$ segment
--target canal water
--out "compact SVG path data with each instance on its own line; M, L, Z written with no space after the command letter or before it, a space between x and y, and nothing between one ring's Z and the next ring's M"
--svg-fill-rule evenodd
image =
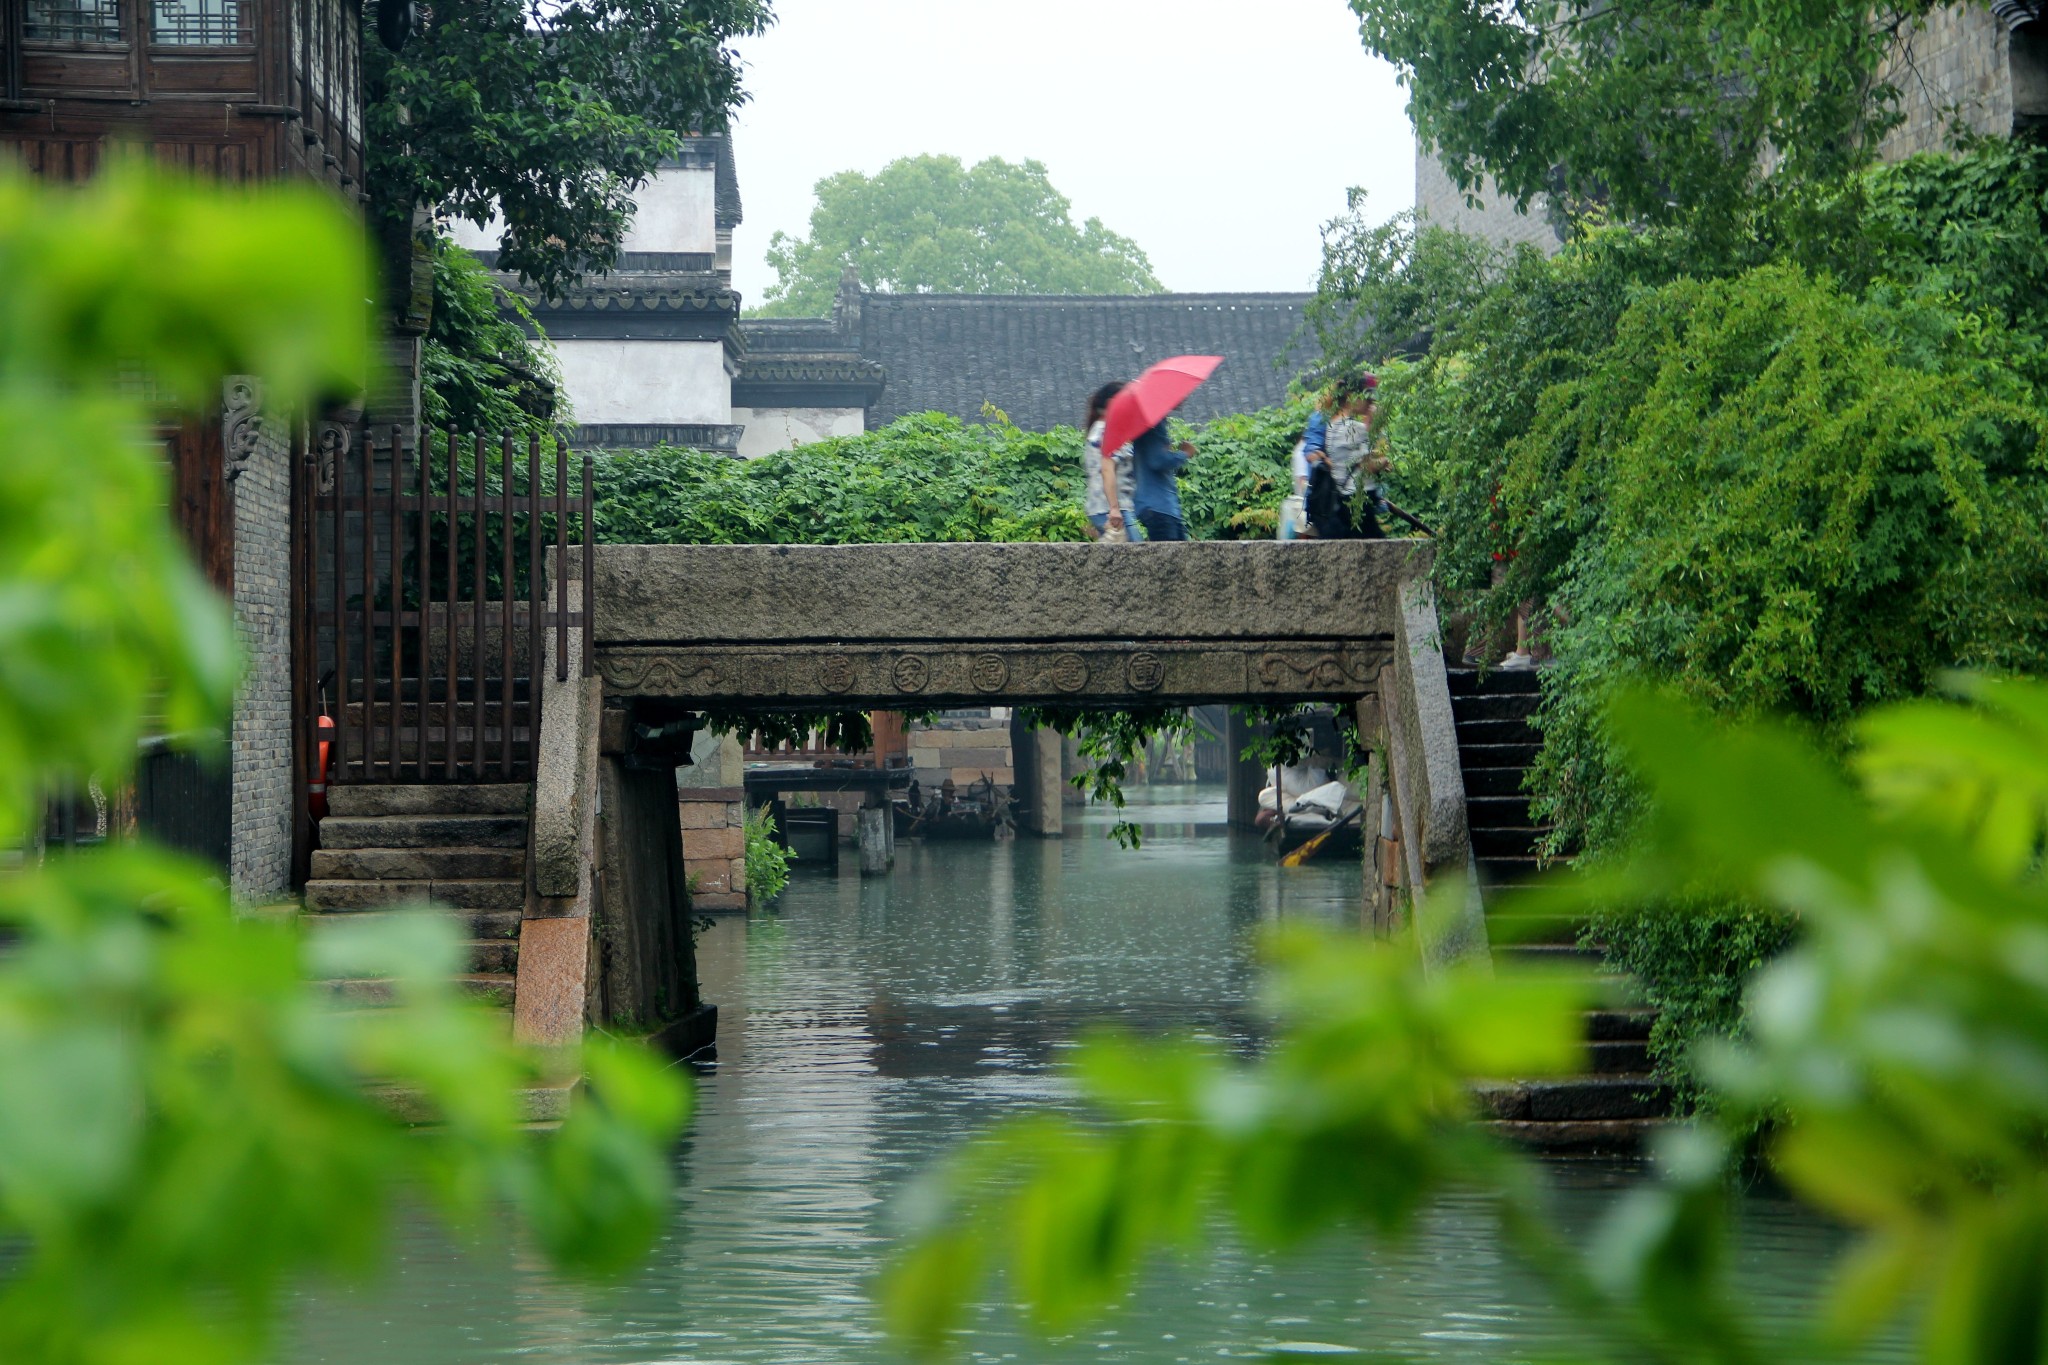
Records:
M1137 853L1110 844L1107 812L1076 813L1064 840L899 846L898 868L886 879L798 872L772 912L721 921L698 940L705 997L721 1004L719 1058L701 1073L697 1118L674 1158L677 1199L671 1226L643 1271L622 1286L595 1290L556 1281L508 1235L457 1248L422 1225L410 1229L391 1272L372 1288L307 1290L281 1358L290 1365L473 1365L501 1360L606 1365L859 1365L901 1359L876 1326L872 1276L891 1246L891 1201L914 1175L986 1124L1067 1098L1058 1062L1084 1025L1106 1020L1242 1042L1254 979L1249 950L1260 926L1281 921L1355 924L1359 869L1346 860L1281 870L1255 837L1225 830L1220 788L1150 788L1132 793L1147 838ZM1341 1238L1275 1261L1222 1240L1210 1254L1160 1264L1120 1309L1072 1338L1043 1340L995 1302L980 1308L960 1356L980 1362L1179 1362L1344 1355L1474 1363L1544 1358L1571 1343L1572 1325L1531 1278L1495 1250L1476 1200L1445 1198L1410 1244L1389 1248ZM1784 1320L1811 1290L1840 1238L1783 1201L1756 1196L1743 1209L1740 1268L1752 1311ZM1562 1216L1581 1230L1637 1175L1624 1165L1558 1164Z

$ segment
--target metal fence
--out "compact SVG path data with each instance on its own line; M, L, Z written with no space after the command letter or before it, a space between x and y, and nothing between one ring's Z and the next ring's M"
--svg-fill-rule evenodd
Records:
M546 461L538 435L517 450L512 439L430 432L417 444L399 429L305 442L299 543L310 558L300 572L311 636L301 641L302 686L317 708L307 753L329 743L326 778L332 784L520 781L530 779L538 760L543 632L553 631L557 677L566 680L569 630L582 631L584 672L591 669L592 462L582 456L580 493L572 497L569 454L561 441ZM572 589L571 548L580 550L580 585ZM551 585L544 570L550 546L556 570Z

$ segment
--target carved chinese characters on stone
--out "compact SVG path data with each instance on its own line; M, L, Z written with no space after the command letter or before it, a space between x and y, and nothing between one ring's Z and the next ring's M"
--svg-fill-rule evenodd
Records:
M856 680L856 668L853 660L845 654L826 655L818 664L818 677L821 689L836 696L850 690Z
M1161 658L1148 651L1140 651L1129 658L1126 665L1126 677L1131 687L1136 691L1149 692L1158 690L1164 682L1165 668Z
M1009 680L1009 665L1002 656L991 653L979 655L973 662L970 669L970 678L973 685L979 692L992 693L1002 690Z
M1078 653L1064 652L1054 656L1050 664L1050 677L1054 686L1063 693L1077 693L1086 687L1090 676L1086 661Z
M898 691L906 693L920 693L928 685L930 673L929 666L923 658L913 655L905 655L897 660L891 671L892 682Z

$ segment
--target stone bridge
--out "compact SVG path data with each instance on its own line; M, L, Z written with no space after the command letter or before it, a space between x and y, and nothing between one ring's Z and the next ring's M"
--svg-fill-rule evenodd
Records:
M571 635L564 683L551 656L542 663L543 719L515 1009L519 1036L542 1044L573 1041L586 1021L629 1020L701 1028L674 777L701 714L709 710L908 710L991 705L1155 706L1219 702L1325 701L1352 706L1387 763L1375 763L1365 800L1376 830L1382 790L1390 797L1406 886L1418 894L1439 868L1466 872L1470 858L1463 785L1429 574L1434 547L1423 541L1142 545L600 546L593 551L593 664L586 677L580 637ZM1434 939L1449 956L1485 947L1477 902L1460 898Z
M1376 692L1378 672L1391 661L1402 584L1427 575L1432 547L1411 540L1311 545L1258 542L1141 546L1070 544L937 544L864 546L598 547L594 575L596 663L608 697L656 697L706 707L825 710L1068 703L1101 706L1268 700L1350 700Z

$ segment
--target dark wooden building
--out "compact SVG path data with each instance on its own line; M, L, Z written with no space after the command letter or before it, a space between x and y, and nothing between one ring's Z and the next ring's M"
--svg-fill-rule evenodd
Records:
M135 146L168 165L232 183L292 180L326 185L352 206L360 201L363 161L360 56L365 17L361 0L0 0L0 154L49 179L75 182L91 177L117 143ZM294 633L303 625L293 511L296 500L294 438L307 428L267 413L255 380L230 378L218 414L167 424L160 433L171 476L171 512L212 581L233 603L251 669L233 719L227 770L204 770L171 745L145 754L137 795L140 822L164 840L222 862L238 895L257 899L287 890L308 847L309 829L299 798L305 755L299 722L312 704L293 666Z
M37 173L69 180L91 175L111 138L133 139L165 161L233 181L301 176L352 194L361 183L360 7L356 0L0 0L0 147L14 150Z

